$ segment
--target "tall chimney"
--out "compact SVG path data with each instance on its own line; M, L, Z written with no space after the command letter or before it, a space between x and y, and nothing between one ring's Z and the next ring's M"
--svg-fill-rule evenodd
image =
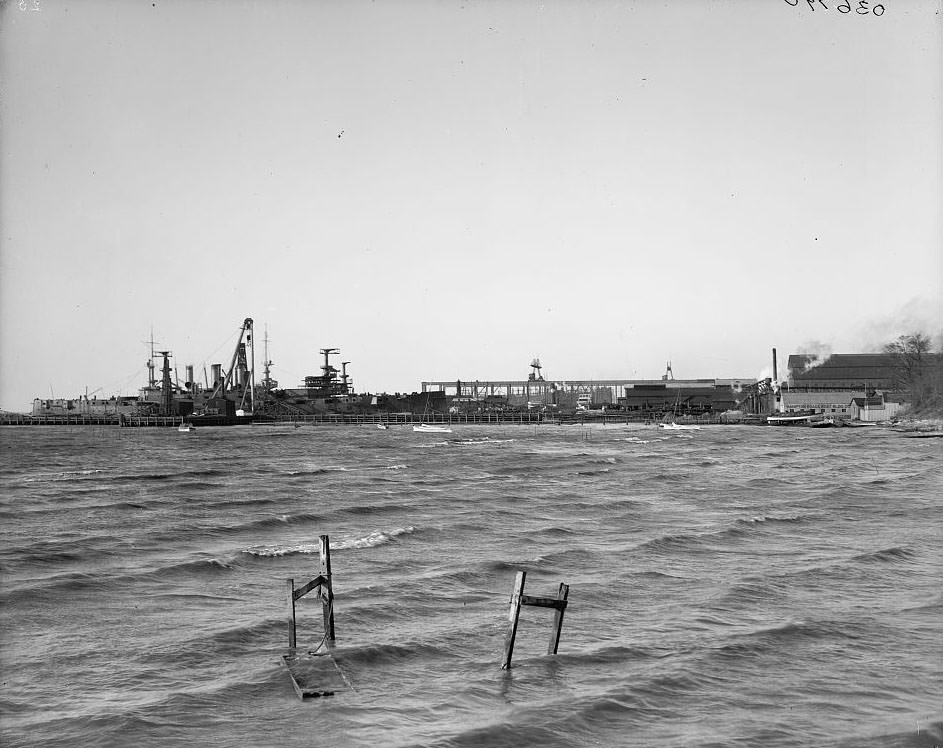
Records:
M778 384L777 359L777 355L776 348L772 348L773 370L773 382Z
M191 364L186 366L186 385L191 391L195 391L194 372L194 366Z
M221 364L211 364L212 387L217 387L221 379Z

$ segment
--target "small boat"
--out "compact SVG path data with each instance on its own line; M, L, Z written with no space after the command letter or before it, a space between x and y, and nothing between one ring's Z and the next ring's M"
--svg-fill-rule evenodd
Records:
M183 422L178 428L178 432L187 433L192 432L196 430L196 428L193 424L188 422Z
M804 413L804 414L769 416L767 418L767 424L777 426L802 426L818 428L831 427L836 425L834 420L830 417L824 417L819 414L813 413Z
M678 424L674 422L669 423L661 423L658 425L662 428L670 430L699 430L701 426L692 424Z
M767 417L767 424L777 426L808 425L812 420L813 414L803 414L801 415L771 415Z
M418 432L443 433L451 433L452 431L450 427L443 425L421 423L413 426L413 431Z

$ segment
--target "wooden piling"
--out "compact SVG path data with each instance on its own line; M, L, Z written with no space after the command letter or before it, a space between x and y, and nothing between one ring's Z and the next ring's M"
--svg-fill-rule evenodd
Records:
M288 631L289 647L293 649L296 647L296 617L295 608L294 579L286 579L287 586L288 618Z
M548 654L557 654L566 604L568 596L569 586L561 582L556 600L564 604L555 607L555 611L553 624L548 649Z
M319 537L320 545L320 556L321 576L325 579L320 594L322 603L325 637L325 643L329 646L333 646L335 639L335 632L333 606L333 596L329 535L323 535Z
M502 664L502 669L508 669L510 666L516 635L524 586L526 577L526 571L519 571L516 576L514 587L510 601L509 618L509 625L505 640L504 656Z

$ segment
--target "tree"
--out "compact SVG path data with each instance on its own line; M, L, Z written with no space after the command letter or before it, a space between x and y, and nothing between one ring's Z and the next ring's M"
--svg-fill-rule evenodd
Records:
M892 356L895 362L896 376L898 386L910 392L912 406L916 411L926 407L938 407L943 397L943 386L940 356L932 352L932 342L930 337L920 332L902 335L895 341L884 346L884 353Z
M884 352L894 357L896 366L903 380L900 384L909 385L923 373L924 366L927 355L932 349L932 344L930 338L922 333L918 332L908 335L902 335L895 341L884 345Z

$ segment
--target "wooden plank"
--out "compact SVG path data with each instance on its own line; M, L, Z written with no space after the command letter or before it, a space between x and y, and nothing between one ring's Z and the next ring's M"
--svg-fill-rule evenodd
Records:
M560 610L565 608L567 604L566 600L564 599L523 595L521 598L521 604L530 606L554 608Z
M284 655L282 659L288 671L297 695L302 699L330 696L340 691L350 690L349 684L331 655L314 655L309 653Z
M320 575L294 591L294 599L296 600L307 594L312 590L324 584L328 581L323 575Z
M526 576L526 572L520 571L516 574L515 584L510 602L509 615L509 624L505 640L505 648L502 669L509 669L511 662L518 624L521 602Z

